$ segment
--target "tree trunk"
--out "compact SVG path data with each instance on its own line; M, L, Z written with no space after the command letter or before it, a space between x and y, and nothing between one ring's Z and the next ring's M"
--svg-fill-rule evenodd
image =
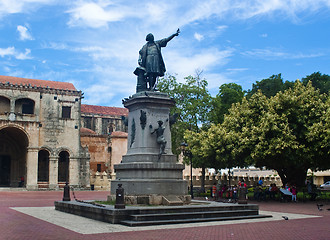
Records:
M282 183L285 187L286 184L292 185L296 185L299 189L300 188L305 186L305 183L307 172L308 169L302 168L298 168L295 166L293 166L288 168L282 169L276 169L281 179Z
M299 188L304 187L305 185L306 175L307 177L307 170L309 169L304 169L294 168L296 169L292 169L292 171L288 178L289 182L289 184L295 185Z

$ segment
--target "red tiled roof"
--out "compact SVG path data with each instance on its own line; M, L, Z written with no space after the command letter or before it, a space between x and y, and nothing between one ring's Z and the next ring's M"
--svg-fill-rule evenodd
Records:
M96 135L98 134L94 131L90 129L86 128L82 128L84 127L80 128L80 132L81 134L90 135Z
M1 83L5 83L9 82L12 84L24 85L28 85L47 88L47 87L55 89L68 90L77 91L73 84L72 83L43 80L32 79L16 77L6 76L1 76L0 74L0 81Z
M116 132L112 132L111 135L113 137L127 137L128 135L128 133L119 131L114 131Z
M98 114L105 115L124 116L128 116L128 109L124 108L114 107L98 106L94 105L90 105L82 104L81 107L81 112L84 113Z

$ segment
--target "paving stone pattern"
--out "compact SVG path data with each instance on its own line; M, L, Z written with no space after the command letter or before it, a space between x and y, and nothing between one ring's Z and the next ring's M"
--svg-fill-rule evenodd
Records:
M22 207L52 207L54 202L62 199L63 192L57 191L10 191L1 189L0 193L0 240L10 240L21 239L19 240L39 239L43 240L50 239L72 240L79 239L87 239L144 240L154 240L163 239L167 240L186 239L192 240L199 239L207 240L232 239L244 239L248 240L269 239L274 240L278 239L283 240L289 239L299 240L306 239L315 240L322 239L326 240L330 239L330 211L326 210L330 207L330 202L323 202L323 211L318 211L316 204L318 202L296 203L264 202L257 202L260 206L260 211L280 212L280 215L291 214L289 213L311 215L311 217L297 219L281 220L273 220L257 222L252 221L246 222L241 222L237 221L232 224L205 223L204 225L193 227L186 225L179 225L171 229L153 228L133 229L123 232L111 232L111 224L109 224L109 233L87 234L82 234L57 225L20 212L14 209ZM86 200L96 199L103 200L107 199L108 192L85 191L78 191L76 194L77 199ZM95 221L88 227L95 228L101 223Z

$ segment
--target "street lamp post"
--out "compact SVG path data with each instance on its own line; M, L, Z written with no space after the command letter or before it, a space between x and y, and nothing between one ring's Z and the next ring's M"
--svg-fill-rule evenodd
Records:
M229 189L231 186L231 180L232 174L231 176L232 173L230 167L228 171L229 179Z
M181 144L181 149L184 155L188 157L190 161L190 187L191 199L194 199L193 188L193 174L192 169L193 171L192 162L192 153L188 150L185 148L189 145L188 144L184 142L182 143Z

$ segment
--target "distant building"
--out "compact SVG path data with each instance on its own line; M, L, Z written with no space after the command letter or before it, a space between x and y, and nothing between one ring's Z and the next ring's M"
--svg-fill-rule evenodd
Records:
M90 105L82 104L81 107L82 127L90 129L101 135L107 135L112 133L116 131L127 132L127 128L124 123L123 118L128 117L128 111L126 108L112 107L102 106Z
M127 127L124 123L124 119L128 116L128 111L126 108L110 107L90 105L86 105L82 104L81 109L82 124L81 135L81 145L87 147L90 154L90 165L91 173L93 174L97 172L101 173L105 172L110 180L110 176L114 174L113 165L115 164L119 164L123 155L126 154L127 148Z
M309 169L307 175L311 177L314 184L318 186L319 186L324 183L328 181L330 181L330 170L320 171L316 171L314 172L310 170Z

